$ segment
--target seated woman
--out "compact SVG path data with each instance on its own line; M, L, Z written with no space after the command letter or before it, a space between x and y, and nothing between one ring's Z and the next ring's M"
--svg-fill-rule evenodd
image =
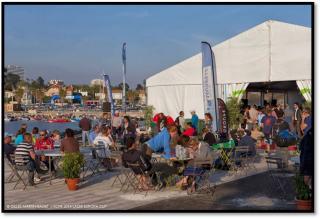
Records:
M130 166L130 167L135 174L139 176L139 182L141 189L146 190L150 189L151 183L150 185L150 180L143 172L151 170L152 165L151 164L147 158L145 157L141 151L137 150L137 145L135 142L135 138L130 136L127 140L126 145L128 149L127 151L123 153L122 158L122 163L124 167L129 168L128 163L131 164L137 164L140 166L134 167Z
M191 136L195 136L195 129L193 127L191 122L188 122L186 125L186 129L185 130L182 134L190 137Z
M59 130L54 130L51 135L51 137L50 137L53 142L54 146L54 148L59 148L61 145L61 136Z
M95 147L96 146L102 144L105 146L104 150L97 150L98 156L102 158L103 158L103 165L107 167L110 169L114 166L116 166L118 161L117 159L111 157L111 153L110 149L111 147L115 147L115 144L111 135L111 128L107 126L103 126L101 130L101 133L95 138L93 143Z
M68 128L65 131L65 136L63 140L61 142L60 151L63 153L79 152L79 143L74 137L74 131L72 129Z
M216 144L216 142L217 144L216 139L213 133L208 130L210 129L206 128L204 128L202 129L203 135L202 133L203 141L209 144L210 145Z

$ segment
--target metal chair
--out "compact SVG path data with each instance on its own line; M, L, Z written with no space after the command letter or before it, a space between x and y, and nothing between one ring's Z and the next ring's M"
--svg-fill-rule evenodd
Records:
M145 192L145 196L147 195L150 190L155 190L153 189L149 189L145 190L141 187L141 183L139 177L144 177L148 179L149 179L150 176L149 175L150 171L144 171L139 163L140 162L130 163L127 162L127 166L131 169L131 172L128 172L126 175L126 183L125 183L127 186L126 192L130 186L133 189L134 193L134 194L138 192ZM135 169L139 171L140 173L139 175L135 173L133 169Z
M244 171L247 176L247 166L249 146L237 146L236 148L235 146L234 152L230 161L231 166L230 164L229 174L233 174L231 173L237 174L242 172L240 171Z
M277 157L272 157L268 156L264 159L266 159L266 161L268 169L268 174L272 181L273 185L272 189L273 188L275 188L278 190L280 189L282 196L283 199L286 195L285 186L287 184L286 179L286 173L288 172L282 159L283 158Z
M214 175L215 171L214 164L214 159L208 159L206 160L193 160L190 167L185 170L183 175L189 177L189 181L187 191L188 195L190 195L196 193L203 193L210 194L213 199L213 197L216 189L216 185L211 186L210 178Z
M13 188L14 190L21 182L23 185L23 190L25 190L28 184L28 172L29 172L26 165L19 165L15 164L15 161L18 156L19 159L19 156L12 155L10 156L13 163L9 163L11 162L7 159L8 163L9 166L12 171L12 172L9 177L10 177L9 182L13 182L12 180L16 175L17 180ZM25 175L27 176L24 180Z

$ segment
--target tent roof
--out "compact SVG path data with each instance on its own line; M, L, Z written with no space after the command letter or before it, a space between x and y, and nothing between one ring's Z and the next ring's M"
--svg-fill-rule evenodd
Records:
M218 84L238 83L247 82L262 82L277 81L300 80L311 79L311 28L277 21L269 20L237 35L213 47L213 51L216 59L217 81ZM147 87L157 86L178 85L202 85L202 59L201 52L159 73L148 78L146 82Z

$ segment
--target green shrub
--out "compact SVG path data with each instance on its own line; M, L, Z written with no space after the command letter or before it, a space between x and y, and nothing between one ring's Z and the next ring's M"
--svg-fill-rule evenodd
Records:
M81 169L83 167L84 163L84 155L78 152L74 152L76 153L65 153L65 155L63 158L63 163L62 167L65 179L66 178L79 178Z
M153 119L153 115L154 107L152 106L147 106L144 110L144 116L146 129L148 130L149 127L151 127L152 119Z
M309 188L309 186L304 183L304 177L301 175L297 173L295 177L295 182L296 198L299 200L310 200L311 198L311 192Z
M229 97L227 102L226 104L228 116L228 123L230 130L238 128L243 119L243 115L240 113L241 109L241 105L238 100L238 97Z

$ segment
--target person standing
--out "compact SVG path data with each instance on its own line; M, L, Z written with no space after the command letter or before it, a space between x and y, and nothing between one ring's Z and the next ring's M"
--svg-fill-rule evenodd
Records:
M255 105L254 105L250 108L249 112L250 118L251 123L248 123L248 130L251 131L252 131L254 125L257 124L258 116L257 106Z
M176 118L175 123L177 127L181 134L184 130L185 126L184 112L182 111L181 111L179 112L179 116Z
M293 115L293 111L288 104L285 105L284 114L284 120L289 124L290 128L290 130L293 130L292 121Z
M113 118L112 123L112 130L113 136L117 136L115 137L119 138L121 133L122 117L119 116L119 112L117 111L116 111Z
M294 131L298 136L300 138L302 137L301 128L300 129L301 125L301 119L302 121L301 111L299 107L299 104L298 103L294 103L293 107L294 107L293 119L293 123Z
M87 117L85 114L84 117L80 120L79 125L79 126L82 130L82 142L83 146L86 146L86 138L87 138L89 143L90 143L89 136L89 132L91 128L91 122Z
M304 135L300 143L300 174L304 176L304 183L310 187L312 186L312 180L314 173L314 130L312 126Z
M273 125L275 124L276 120L276 119L273 115L272 117L272 112L269 108L269 110L267 110L267 115L262 118L261 123L264 135L265 135L265 137L268 141L270 144L270 140L272 132Z
M205 113L205 128L207 128L211 133L212 131L212 125L213 119L211 114L209 113Z
M195 111L193 111L195 110L191 111L192 118L191 119L192 125L196 130L197 132L198 130L198 125L199 119Z
M310 108L307 107L303 110L302 115L301 125L301 129L303 133L304 136L311 128L312 124L311 112Z

